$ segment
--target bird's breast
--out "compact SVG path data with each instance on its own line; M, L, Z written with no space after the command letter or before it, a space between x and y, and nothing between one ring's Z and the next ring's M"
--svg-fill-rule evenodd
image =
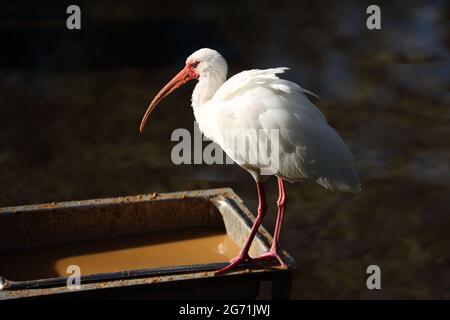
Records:
M200 130L204 136L213 141L217 143L217 122L216 113L213 106L209 103L205 103L199 106L193 107L195 120Z

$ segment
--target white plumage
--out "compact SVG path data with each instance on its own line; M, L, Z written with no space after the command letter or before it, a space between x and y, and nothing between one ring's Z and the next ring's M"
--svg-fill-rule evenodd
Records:
M226 138L226 135L240 134L246 129L253 129L265 136L270 146L271 130L279 130L280 159L278 169L275 175L292 182L311 179L328 189L333 190L356 192L360 190L360 182L353 167L352 154L338 134L327 122L322 112L308 100L305 93L314 94L290 81L278 78L278 74L282 73L289 68L272 68L272 69L244 71L235 75L221 85L208 101L202 101L194 96L209 88L201 81L211 81L211 74L205 79L201 78L194 91L193 100L194 115L201 131L209 138L221 146L226 153L238 164L250 172L256 179L260 179L259 169L266 166L251 164L245 161L252 145L236 145L238 138ZM261 153L257 158L266 163L268 162ZM214 79L214 83L220 82Z
M265 212L265 199L261 180L263 172L269 172L278 177L280 195L278 203L278 215L272 248L263 258L277 258L283 266L284 264L278 252L278 241L284 209L285 199L283 180L294 182L306 180L314 180L326 189L350 192L360 191L360 181L353 166L352 154L337 132L328 124L324 114L311 102L304 93L316 96L311 92L290 81L278 77L289 68L256 69L240 72L227 80L227 63L217 51L205 48L195 52L187 59L185 68L170 81L152 101L141 123L142 130L149 114L160 101L177 88L193 78L199 80L192 94L192 105L195 117L200 129L207 137L215 142L238 164L252 174L257 183L259 200L258 217L248 239L239 256L232 260L230 264L219 272L228 270L245 260L249 260L248 251L250 245ZM272 161L275 154L278 161Z

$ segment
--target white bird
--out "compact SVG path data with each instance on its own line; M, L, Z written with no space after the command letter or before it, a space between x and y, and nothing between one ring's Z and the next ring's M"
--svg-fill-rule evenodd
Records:
M176 89L191 80L199 80L192 94L192 105L196 121L204 135L216 143L239 165L250 173L256 181L259 202L257 217L246 241L238 256L232 259L227 266L216 273L222 273L230 270L245 262L252 262L276 258L282 266L286 267L279 253L279 239L286 202L284 187L284 180L291 182L313 180L325 188L334 191L357 192L361 190L358 176L353 166L352 154L337 132L330 126L322 112L308 100L305 93L315 95L294 83L277 77L289 68L256 69L241 72L227 80L227 64L224 58L215 50L204 48L195 52L187 58L185 67L155 96L145 113L140 126L141 133L149 115L158 103ZM279 195L277 203L278 211L275 229L270 250L258 258L251 258L248 253L252 242L267 210L263 182L264 175L275 175L278 180Z

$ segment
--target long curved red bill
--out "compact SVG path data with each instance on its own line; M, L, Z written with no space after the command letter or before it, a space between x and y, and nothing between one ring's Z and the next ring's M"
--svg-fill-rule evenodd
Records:
M175 90L183 85L189 81L195 78L195 76L187 64L186 67L177 74L170 82L166 84L154 98L151 102L146 111L142 119L140 126L140 132L142 133L145 125L147 121L150 114L156 106L162 100Z

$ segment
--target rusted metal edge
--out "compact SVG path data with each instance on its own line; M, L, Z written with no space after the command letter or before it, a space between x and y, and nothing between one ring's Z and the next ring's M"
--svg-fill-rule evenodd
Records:
M200 264L184 266L169 267L153 268L133 270L85 275L80 277L81 283L92 283L106 281L144 277L159 277L165 275L176 275L182 273L188 273L206 271L211 271L225 266L227 263L215 263L213 264ZM46 288L58 286L65 286L67 282L68 277L58 277L54 278L40 279L35 280L19 281L11 281L4 278L0 278L4 281L0 281L0 288L11 290L29 289L36 288Z
M262 273L274 271L287 271L293 268L288 263L288 269L282 269L278 267L272 267L269 261L266 263L261 263L256 266L250 263L245 263L241 265L240 269L234 271L227 274L219 275L215 275L214 271L218 270L226 266L228 263L220 263L200 264L184 266L168 267L155 268L96 274L81 276L80 281L83 285L88 284L93 284L101 282L145 278L158 278L162 281L157 280L153 282L166 282L160 277L169 276L173 276L169 281L181 280L178 276L182 274L184 279L190 279L185 276L194 273L203 273L203 278L208 277L225 277L225 276L255 273ZM0 277L0 290L12 290L35 289L41 289L66 286L68 277L53 278L23 281L11 281ZM290 257L283 257L283 259L287 264Z
M94 207L115 204L122 204L152 201L172 200L189 198L190 199L199 198L208 199L222 195L226 195L237 200L240 204L243 200L230 188L215 188L217 189L195 190L165 193L159 193L141 194L137 195L94 199L57 202L53 202L41 204L32 204L28 205L4 207L0 208L0 214L3 215L12 214L20 212L27 212L58 209L69 208Z

